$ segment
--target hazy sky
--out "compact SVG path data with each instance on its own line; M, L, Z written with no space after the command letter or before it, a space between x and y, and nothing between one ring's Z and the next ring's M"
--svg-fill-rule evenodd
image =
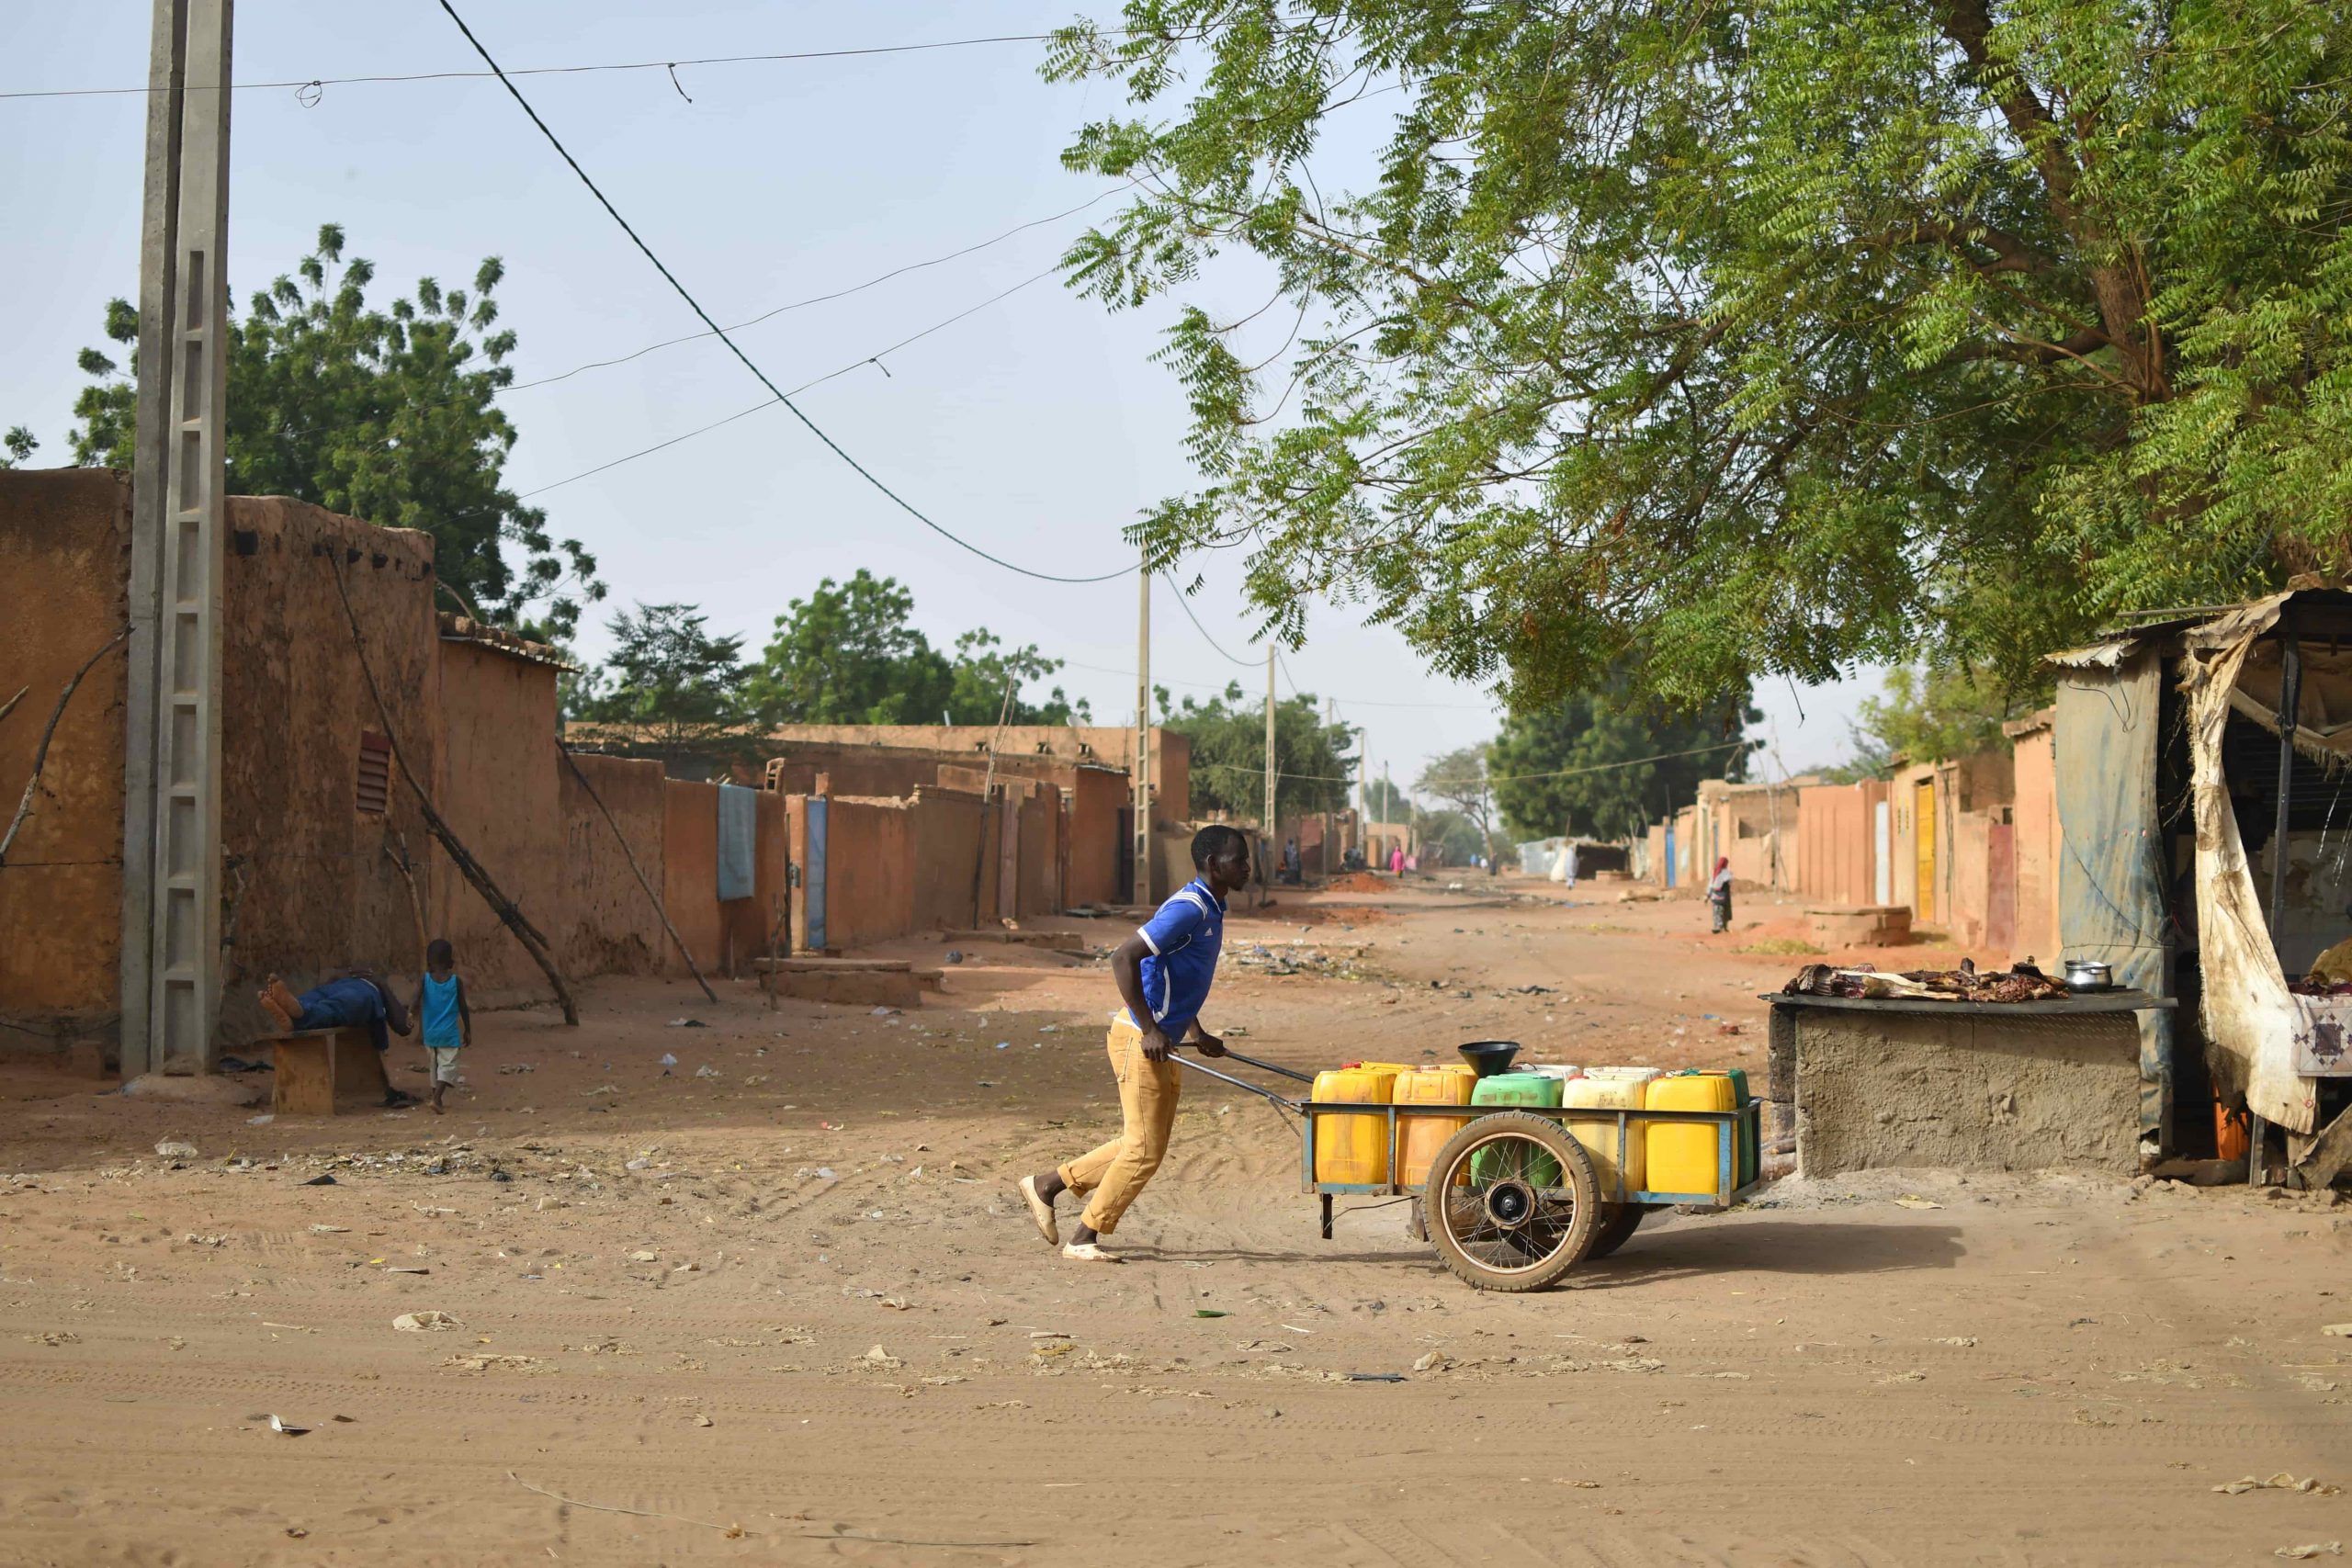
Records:
M661 70L527 76L522 89L625 214L722 323L731 323L956 251L1085 202L1107 184L1065 172L1057 157L1076 126L1117 106L1105 87L1045 85L1035 43L1009 43L859 58L681 67L678 89ZM1121 565L1120 529L1153 501L1186 487L1185 411L1172 377L1149 360L1173 307L1112 315L1042 273L1108 201L982 250L747 329L738 341L786 389L855 365L795 400L860 460L941 523L994 553L1042 570L1081 575ZM484 255L503 256L502 321L519 334L518 381L631 352L700 327L492 80L327 85L309 107L288 87L235 96L229 269L239 300L293 265L326 220L379 267L379 300L426 276L465 285ZM977 624L1069 661L1064 682L1108 723L1132 715L1136 592L1131 580L1086 588L1031 581L958 551L894 508L777 407L538 496L555 530L593 548L616 602L693 601L756 649L789 600L864 566L911 588L919 625L941 645ZM16 150L0 187L0 296L12 301L0 425L27 423L44 443L35 464L64 462L78 349L96 344L105 300L135 294L143 99L132 96L0 100L0 138ZM1045 31L1074 13L1033 0L865 6L590 0L464 0L458 9L508 68L873 46ZM717 341L705 339L506 396L521 434L507 476L525 493L759 403L767 394ZM1396 634L1319 604L1305 649L1284 656L1298 683L1370 730L1371 758L1406 783L1432 754L1492 734L1496 711L1483 692L1430 676ZM354 6L240 0L234 74L242 83L479 68L479 62L434 0ZM134 0L14 8L0 28L0 91L142 84L150 10ZM1801 694L1775 681L1756 693L1788 770L1843 759L1852 705L1875 678ZM1156 593L1154 678L1179 694L1263 686L1261 656L1238 668L1212 649L1161 586ZM1245 660L1254 653L1233 562L1212 558L1192 605L1213 638ZM1229 317L1264 302L1260 273L1238 261L1185 296ZM969 309L967 316L868 366L866 358ZM605 645L601 613L582 651Z

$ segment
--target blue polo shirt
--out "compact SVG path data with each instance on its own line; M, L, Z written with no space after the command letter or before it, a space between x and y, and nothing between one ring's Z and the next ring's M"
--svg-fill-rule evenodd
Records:
M1180 1041L1193 1025L1209 993L1221 949L1225 905L1216 897L1204 879L1196 877L1166 901L1139 932L1149 950L1138 967L1143 994L1163 1032L1171 1042Z

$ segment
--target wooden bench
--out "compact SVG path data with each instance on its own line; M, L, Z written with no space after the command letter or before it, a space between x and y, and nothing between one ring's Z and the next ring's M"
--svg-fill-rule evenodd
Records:
M362 1026L296 1032L273 1038L273 1112L277 1115L333 1116L339 1099L366 1097L368 1105L380 1105L391 1092L380 1053L374 1048L369 1030Z

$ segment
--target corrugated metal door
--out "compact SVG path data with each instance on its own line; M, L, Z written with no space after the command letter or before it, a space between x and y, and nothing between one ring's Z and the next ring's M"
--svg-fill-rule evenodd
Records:
M1874 904L1883 908L1893 904L1893 843L1892 802L1883 800L1873 803L1874 852L1873 860L1873 882Z
M826 916L828 798L822 796L812 796L807 800L806 858L804 869L807 947L811 953L823 953L827 944Z
M1923 924L1932 924L1936 917L1936 823L1933 783L1929 781L1915 785L1914 820L1917 878L1914 904L1915 919Z

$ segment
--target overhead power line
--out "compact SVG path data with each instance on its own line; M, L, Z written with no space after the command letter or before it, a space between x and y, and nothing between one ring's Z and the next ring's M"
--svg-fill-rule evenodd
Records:
M1483 782L1492 784L1577 776L1669 760L1703 755L1747 746L1748 742L1743 739L1705 747L1576 768L1509 775L1487 775ZM1209 768L1242 773L1256 776L1263 773L1262 767L1206 761L1196 758L1190 763L1193 769ZM1304 781L1351 784L1358 782L1353 775L1343 777L1282 773L1279 777Z
M1054 274L1058 268L1049 268L998 294L886 347L792 389L793 397L869 364L880 368L883 357L964 319ZM768 399L711 423L518 495L517 500L526 500L658 452L784 402L783 396Z
M506 72L493 65L490 71L453 71L241 83L232 84L231 91L291 90L348 85L403 84L447 80L478 80L497 77L652 71L673 72L684 67L837 59L910 53L1008 43L1050 41L1051 34L990 36L914 43L684 59L516 68ZM92 96L144 96L153 88L145 85L70 89L40 89L0 92L0 99ZM1125 29L1106 29L1106 35Z
M1189 597L1174 581L1162 573L1163 581L1175 595L1187 618L1209 647L1222 657L1238 665L1253 668L1258 665L1259 660L1240 659L1229 653L1209 634L1190 605Z
M849 287L781 305L727 329L732 333L761 324L775 316L850 297L905 275L941 265L985 250L1026 231L1067 219L1131 187L1134 181L1102 192L1081 203L1056 214L1021 223L992 237L931 259L907 264ZM556 383L590 370L622 365L664 348L708 338L714 334L704 331L660 341L618 357L589 362L556 374L505 387L503 391L513 392Z
M1372 703L1340 694L1322 694L1345 705L1364 705L1408 709L1493 713L1493 705L1419 702ZM1183 680L1154 671L1154 682L1174 686L1185 686L1206 691L1222 692L1234 683L1231 680L1221 682ZM1133 682L1136 671L1064 660L1062 663L1069 668L1118 676ZM1295 694L1304 695L1293 682ZM1256 661L1251 661L1250 667L1257 668Z
M469 42L576 175L675 291L765 389L830 449L871 485L925 526L970 553L1011 571L1037 580L1070 583L1089 583L1112 581L1136 570L1133 566L1094 576L1066 576L1039 572L1013 564L966 541L934 521L899 495L862 465L802 412L741 349L690 293L592 180L447 0L439 2Z

